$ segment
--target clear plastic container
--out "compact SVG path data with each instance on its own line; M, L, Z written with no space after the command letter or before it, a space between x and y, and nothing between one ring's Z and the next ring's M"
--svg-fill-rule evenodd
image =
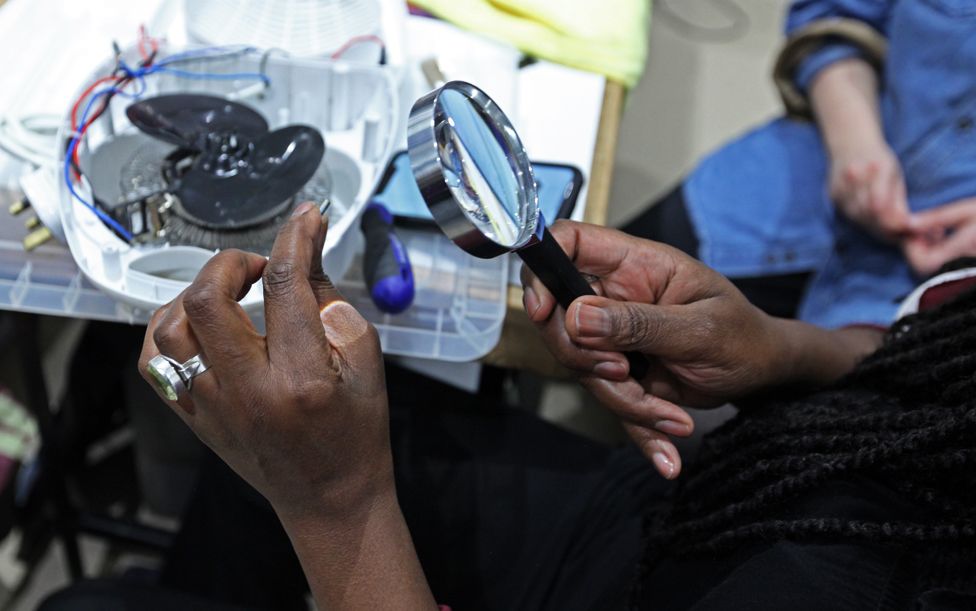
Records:
M406 311L396 316L380 312L372 302L362 279L361 254L356 255L347 273L337 284L344 295L378 329L385 354L457 362L476 360L489 352L498 342L504 320L509 260L507 256L485 261L466 254L435 231L398 230L409 251L417 288L415 303ZM24 251L20 243L24 233L19 223L9 218L0 223L0 308L51 315L122 322L132 324L145 324L151 313L116 301L93 286L80 271L66 248L57 244L46 245L30 253Z
M116 301L93 286L79 270L67 249L59 245L42 247L30 253L25 252L18 240L0 239L0 309L30 312L41 314L131 323L145 323L150 313L138 311ZM16 227L14 220L5 220L2 224L2 234L8 234L12 224Z
M401 314L391 315L379 311L372 302L362 279L362 259L358 255L343 279L337 283L346 298L376 326L385 353L397 355L458 362L476 360L491 351L499 340L506 311L508 256L485 260L468 255L438 232L432 231L399 229L398 233L408 249L416 285L416 297L413 305Z

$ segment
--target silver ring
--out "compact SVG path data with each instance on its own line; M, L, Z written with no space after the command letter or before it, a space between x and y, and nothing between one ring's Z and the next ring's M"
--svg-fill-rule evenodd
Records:
M194 378L208 370L209 367L198 353L182 364L170 357L161 354L152 358L147 365L147 371L155 381L157 386L170 401L177 401L184 393L189 392L192 387Z

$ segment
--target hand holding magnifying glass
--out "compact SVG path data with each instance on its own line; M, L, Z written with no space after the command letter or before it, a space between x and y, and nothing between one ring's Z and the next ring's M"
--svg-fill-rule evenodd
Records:
M516 132L503 112L485 93L468 83L453 81L418 100L412 109L408 129L409 154L416 181L435 221L445 234L460 247L475 256L487 259L515 251L552 293L564 310L578 297L596 294L549 232L538 207L537 188L528 156ZM630 375L639 381L647 374L648 362L643 354L627 353Z

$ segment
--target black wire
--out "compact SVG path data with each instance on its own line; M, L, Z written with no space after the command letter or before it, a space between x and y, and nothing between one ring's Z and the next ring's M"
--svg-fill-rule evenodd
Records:
M116 94L114 89L123 87L134 79L130 76L125 76L116 81L113 85L113 90L108 93L99 109L87 123L92 124L106 112L110 104L112 99ZM144 68L152 64L157 54L155 49L150 55L139 63L139 68ZM118 62L112 74L119 74L121 71L121 66Z
M659 18L673 29L678 34L692 41L714 43L727 43L740 39L748 33L751 27L751 20L747 12L734 0L701 0L713 6L714 10L728 19L728 24L716 27L706 26L692 21L683 16L673 8L669 0L653 0L654 8L653 17ZM688 0L684 0L684 5L688 5Z
M113 84L113 90L106 94L103 102L95 114L88 120L87 124L91 125L107 111L116 93L115 89L120 89L132 81L133 77L123 71L121 61L121 50L114 40L112 44L116 59L116 65L111 74L118 77ZM114 216L114 211L126 206L144 201L153 196L165 192L164 190L111 206L92 192L93 205ZM251 52L250 47L241 50L213 56L191 57L175 60L169 63L176 64L192 61L226 59ZM147 57L139 62L138 66L142 68L149 67L155 60L159 50L153 50ZM264 74L267 59L272 51L282 49L268 49L262 58L260 73ZM85 176L81 168L73 159L68 162L79 177ZM108 226L116 235L127 242L126 238L113 228ZM72 138L67 138L65 147L67 151ZM265 80L266 88L269 81ZM79 130L85 126L78 126Z
M94 115L88 120L87 124L91 125L107 111L113 98L116 94L114 89L123 87L134 79L130 76L122 76L121 57L121 52L117 43L113 40L112 44L116 59L116 65L112 72L112 76L118 76L117 80L112 84L113 90L106 94L104 101ZM111 214L114 207L109 206L92 190L93 205L98 207L104 212ZM155 49L148 57L140 61L139 68L150 66L158 53ZM83 177L84 173L79 165L73 159L68 162L79 177ZM128 240L116 230L110 226L106 225L119 237L128 242ZM73 138L67 138L66 143L66 152ZM80 125L79 130L85 127Z
M260 59L258 72L265 77L265 89L269 88L270 81L266 71L269 58L272 53L277 51L283 53L286 58L290 56L287 50L275 47L273 47L265 50Z
M167 59L165 66L170 66L188 63L216 61L230 59L248 54L257 51L252 47L245 47L236 50L210 55L194 55L171 60ZM279 48L273 48L266 50L262 57L266 56L273 51L281 51L287 55L287 52Z

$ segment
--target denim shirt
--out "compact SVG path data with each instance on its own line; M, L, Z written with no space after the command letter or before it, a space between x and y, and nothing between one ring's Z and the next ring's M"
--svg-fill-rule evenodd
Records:
M892 322L898 303L921 279L914 277L898 247L882 243L835 212L827 191L829 163L816 124L781 117L748 133L705 158L684 183L684 195L701 244L701 260L730 277L761 276L804 271L815 271L800 308L799 318L827 327L867 324L887 326ZM787 19L787 34L823 17L843 17L861 20L888 37L889 50L881 80L881 112L885 135L904 170L910 208L918 211L976 196L976 0L798 0L793 3ZM796 72L797 85L805 90L817 73L834 62L859 55L857 47L838 41L829 43L806 59Z

